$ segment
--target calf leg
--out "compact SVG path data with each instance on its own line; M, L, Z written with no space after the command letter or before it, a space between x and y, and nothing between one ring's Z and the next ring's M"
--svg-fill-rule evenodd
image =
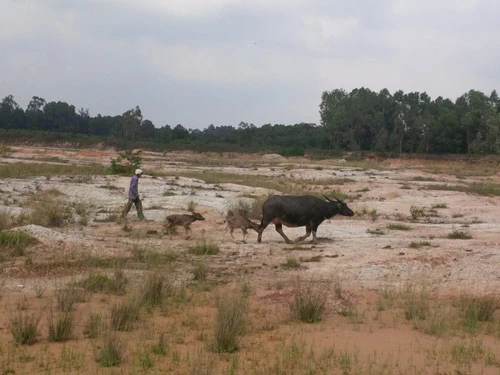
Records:
M242 242L245 243L246 243L246 239L248 235L248 233L246 229L244 228L242 228L243 236Z
M289 244L294 242L289 240L289 239L284 233L282 229L282 224L275 224L275 228L276 230L282 237L285 241L285 242Z
M171 240L172 238L172 232L171 228L172 226L170 222L169 222L164 226L164 230L166 234L168 231L169 237Z
M186 238L186 240L190 238L189 234L190 230L190 226L188 225L184 226L184 227L186 235L185 240Z

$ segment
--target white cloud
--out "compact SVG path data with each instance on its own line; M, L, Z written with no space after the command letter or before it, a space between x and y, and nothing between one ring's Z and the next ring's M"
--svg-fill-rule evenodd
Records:
M143 0L139 1L135 0L106 0L111 4L122 7L124 6L141 11L157 13L170 16L191 18L202 17L204 18L214 16L232 7L243 6L268 9L280 6L289 7L295 4L304 3L308 0L255 0L251 1L243 0Z
M144 62L152 65L158 73L178 81L195 82L206 84L229 85L247 85L252 86L276 84L286 85L292 81L296 82L304 79L304 58L287 53L272 49L264 49L252 43L239 45L229 44L213 44L209 46L193 46L185 44L173 45L162 45L154 41L142 41L141 44L145 58Z

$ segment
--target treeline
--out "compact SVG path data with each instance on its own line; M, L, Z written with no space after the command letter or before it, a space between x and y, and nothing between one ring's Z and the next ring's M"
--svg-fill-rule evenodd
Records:
M82 109L77 111L74 106L64 102L47 102L42 98L34 96L25 110L20 107L11 94L7 96L0 102L0 139L15 142L29 141L46 143L69 142L76 146L100 142L119 148L139 148L160 150L175 149L189 149L201 151L241 151L252 152L267 151L278 152L284 155L302 155L307 152L372 151L391 153L475 153L500 153L500 101L495 90L488 96L478 91L472 90L453 101L439 97L433 100L425 93L396 91L393 96L386 88L378 93L361 87L350 92L339 89L323 92L320 105L321 125L304 123L289 125L279 124L258 126L243 122L237 125L209 126L202 130L185 128L182 124L157 126L149 120L144 119L140 108L136 107L116 116L90 116L88 110Z
M360 88L347 92L339 89L323 93L320 107L321 121L327 132L331 147L348 150L366 150L382 152L429 153L433 154L452 153L463 154L500 153L500 100L495 90L488 96L479 91L471 90L454 101L440 97L433 100L425 93L413 92L406 94L402 91L398 91L392 95L386 88L377 93L365 88Z

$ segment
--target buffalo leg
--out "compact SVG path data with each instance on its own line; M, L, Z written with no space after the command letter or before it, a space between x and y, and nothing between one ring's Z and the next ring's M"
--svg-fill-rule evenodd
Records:
M304 240L310 236L311 232L311 228L308 226L306 226L306 234L303 236L299 237L296 241L296 242L300 242ZM313 239L315 236L315 231L314 234Z
M275 224L275 228L278 233L282 236L286 243L291 244L289 243L293 243L293 242L289 240L289 239L284 233L282 229L282 224Z
M257 242L260 243L261 243L262 235L263 232L269 224L270 223L266 220L265 222L264 218L262 218L261 223L258 230L258 237Z
M312 231L313 237L312 242L313 244L317 244L316 230L314 230Z

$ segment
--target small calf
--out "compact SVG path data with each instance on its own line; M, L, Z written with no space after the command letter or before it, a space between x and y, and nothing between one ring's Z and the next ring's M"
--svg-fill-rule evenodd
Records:
M177 226L183 226L185 230L186 234L186 239L189 239L190 226L194 221L201 220L206 220L200 213L193 212L191 215L187 214L173 214L166 217L165 231L169 231L171 239L171 228Z
M247 229L252 229L258 232L259 228L259 224L255 223L250 220L245 216L229 216L226 218L227 226L230 230L230 234L234 241L233 230L240 227L243 233L243 238L242 242L245 243L248 235Z

